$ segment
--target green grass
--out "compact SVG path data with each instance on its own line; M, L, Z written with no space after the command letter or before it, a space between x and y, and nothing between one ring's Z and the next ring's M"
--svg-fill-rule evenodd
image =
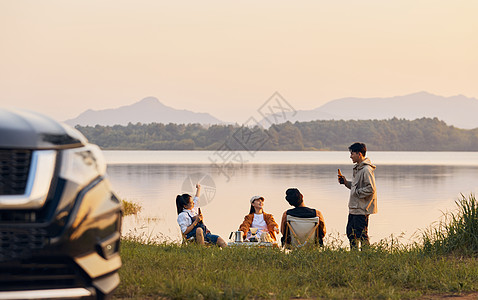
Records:
M220 249L216 247L201 248L195 245L182 246L173 244L145 245L132 241L123 241L121 253L124 265L120 271L121 284L115 296L140 299L147 297L164 297L174 299L214 299L277 298L281 299L296 298L309 298L348 299L352 298L395 299L415 298L424 294L469 292L478 290L478 261L473 258L457 258L426 254L419 251L390 251L379 248L373 248L364 252L326 249L305 249L286 253L277 249Z
M440 222L433 227L424 232L423 237L424 245L424 249L429 252L434 252L442 254L469 255L478 255L478 202L472 193L468 198L462 195L462 198L456 202L458 208L457 212L445 214L445 220Z
M115 296L119 298L152 299L163 297L170 299L240 299L261 298L280 299L303 298L344 299L411 299L426 295L442 294L447 295L478 291L478 252L474 246L476 234L473 215L476 210L476 200L472 197L458 201L459 209L449 223L441 223L441 227L435 231L438 235L424 234L422 243L411 245L402 245L397 240L383 241L364 251L348 251L339 241L329 237L327 248L302 249L286 252L279 249L262 248L258 249L203 247L192 244L185 246L172 243L156 243L152 241L132 238L122 241L121 255L124 265L120 271L121 283Z

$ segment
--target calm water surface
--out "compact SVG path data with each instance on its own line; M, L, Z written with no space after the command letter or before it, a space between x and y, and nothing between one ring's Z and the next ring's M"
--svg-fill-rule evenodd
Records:
M192 182L200 180L204 188L201 204L206 223L212 232L227 238L232 230L236 230L249 210L249 199L254 195L262 195L265 199L265 211L274 215L279 224L283 211L290 208L284 198L286 188L297 187L303 194L306 205L319 209L324 215L328 234L343 240L348 211L347 206L349 190L337 183L336 174L338 168L351 180L352 166L348 152L263 152L251 153L245 152L223 153L204 151L104 151L108 166L108 173L114 189L122 198L141 204L143 210L139 215L125 218L123 233L147 236L160 239L180 240L180 232L176 220L175 196L184 192L192 193ZM416 231L425 229L440 218L444 212L454 210L461 192L466 195L478 192L478 152L370 152L366 154L377 167L375 174L378 192L378 214L370 216L370 233L372 243L393 236L403 236L402 242L408 243ZM233 165L222 163L225 154L235 161Z

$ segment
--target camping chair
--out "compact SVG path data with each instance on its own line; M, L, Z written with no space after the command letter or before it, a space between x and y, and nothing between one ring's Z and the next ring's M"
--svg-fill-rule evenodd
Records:
M287 215L286 224L286 230L284 242L285 246L298 247L302 247L306 245L314 245L318 244L322 246L323 244L322 238L319 234L319 217L307 218L300 218Z
M185 234L181 232L182 240L182 244L185 245L196 242L196 237L194 236L187 238ZM205 246L208 246L206 247L213 245L210 242L206 241L205 242Z
M193 242L195 242L195 237L193 236L188 239L184 233L181 233L182 237L182 244L187 244Z

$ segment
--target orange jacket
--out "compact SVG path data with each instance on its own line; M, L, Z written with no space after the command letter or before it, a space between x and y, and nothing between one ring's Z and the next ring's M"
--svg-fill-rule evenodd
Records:
M274 228L278 228L278 224L275 221L272 215L272 214L263 213L264 217L269 233L274 240L276 240ZM244 220L238 229L244 233L243 238L245 238L247 233L248 232L254 218L254 214L249 214L244 217Z

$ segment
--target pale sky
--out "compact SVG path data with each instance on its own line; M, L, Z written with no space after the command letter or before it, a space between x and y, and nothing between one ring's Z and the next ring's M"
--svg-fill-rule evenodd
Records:
M175 108L209 113L222 120L242 123L255 114L260 105L277 91L296 109L313 109L331 100L346 97L388 97L424 91L443 96L463 95L478 98L478 1L403 0L397 1L370 0L316 1L242 1L76 0L29 0L0 0L0 106L26 108L47 114L58 120L73 118L87 109L97 110L129 105L149 96L155 96L164 104Z

